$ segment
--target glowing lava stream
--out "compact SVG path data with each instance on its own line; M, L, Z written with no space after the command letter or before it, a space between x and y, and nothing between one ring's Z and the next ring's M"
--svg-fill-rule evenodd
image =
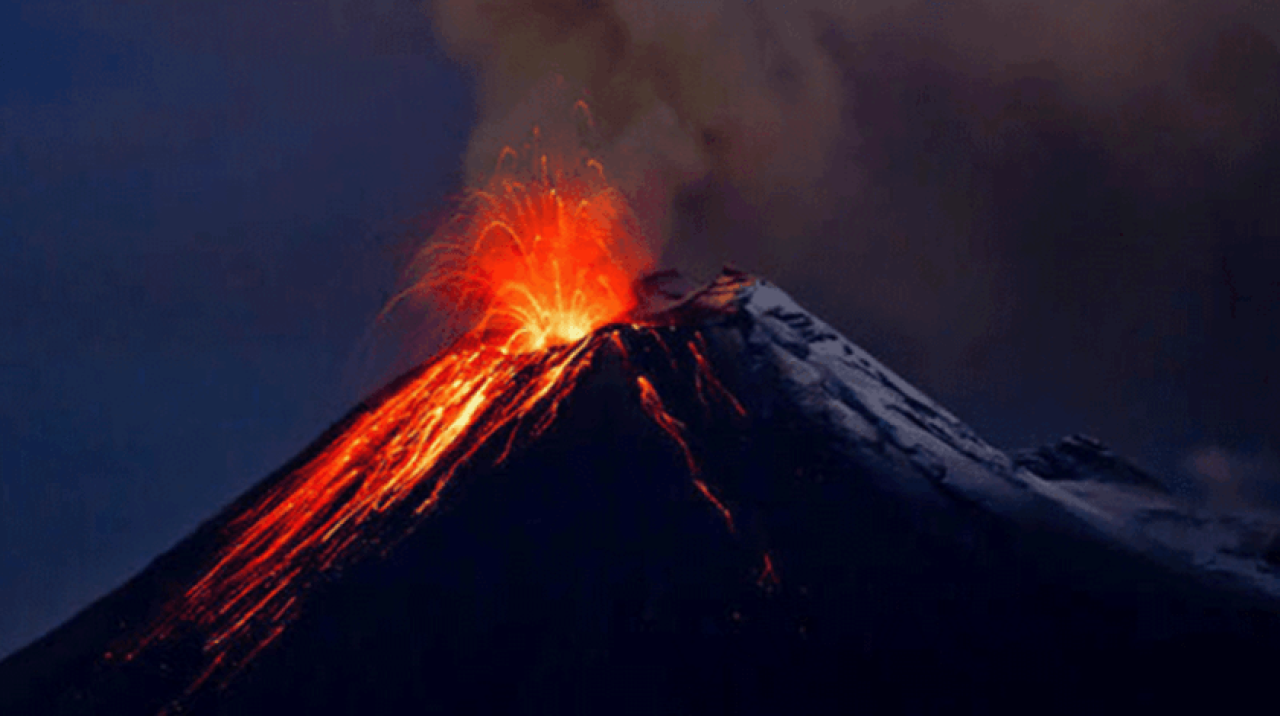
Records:
M611 342L626 353L616 331L592 333L636 307L631 281L650 265L622 195L605 185L598 164L586 164L576 172L551 171L544 154L527 183L500 174L487 191L477 192L443 238L426 251L432 270L421 286L474 326L415 377L358 418L312 460L282 480L228 526L225 543L212 566L166 609L155 628L128 651L131 660L144 648L193 624L203 631L209 660L192 691L218 670L239 668L280 634L297 609L302 591L322 574L345 565L378 540L376 519L393 513L421 516L436 506L456 471L502 430L508 443L497 460L505 460L517 436L537 436L553 422L560 402L599 349ZM668 413L651 380L637 375L638 396L645 411L679 445L697 490L718 512L732 532L733 514L700 478L681 423ZM743 409L715 378L701 350L690 340L698 397L706 405L708 387L741 414ZM766 575L773 578L773 568L765 554Z

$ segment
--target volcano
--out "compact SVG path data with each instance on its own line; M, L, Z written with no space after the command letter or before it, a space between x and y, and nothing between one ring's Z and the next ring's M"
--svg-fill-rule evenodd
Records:
M0 665L0 714L459 714L729 714L983 712L1116 713L1158 708L1246 708L1274 701L1275 668L1280 662L1280 568L1275 523L1259 516L1205 514L1181 502L1162 482L1084 436L1010 456L985 442L964 424L765 280L728 270L708 286L686 292L662 275L643 285L645 319L603 325L579 340L512 365L502 393L448 448L447 466L392 501L373 478L412 458L402 442L425 426L406 401L443 369L440 358L398 379L360 405L300 454L118 589ZM355 478L344 482L325 466L339 465ZM490 413L517 419L484 422Z

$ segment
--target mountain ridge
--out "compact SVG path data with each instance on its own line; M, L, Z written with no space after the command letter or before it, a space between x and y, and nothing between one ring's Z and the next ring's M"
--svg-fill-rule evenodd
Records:
M1039 709L1072 713L1115 691L1100 711L1221 698L1218 682L1229 678L1243 695L1280 644L1272 580L1262 557L1212 565L1117 509L1073 488L1072 481L988 445L966 425L767 282L731 271L703 290L666 303L650 327L615 324L597 331L620 348L597 353L544 435L518 445L504 461L496 439L468 462L438 511L408 525L375 556L314 580L297 621L229 682L190 689L205 660L198 631L182 635L129 662L102 658L120 639L142 628L202 570L228 522L412 377L407 374L361 403L307 449L112 593L0 664L0 709L6 713L264 713L278 710L347 713L369 709L492 712L777 713L802 706L812 710L1014 709L1040 690L1075 689ZM645 408L637 377L645 376L682 433L670 433ZM1129 682L1123 667L1142 675L1182 674L1185 681L1154 689ZM700 355L731 399L718 394L697 369ZM1199 657L1231 647L1235 657ZM1183 509L1163 495L1162 509Z

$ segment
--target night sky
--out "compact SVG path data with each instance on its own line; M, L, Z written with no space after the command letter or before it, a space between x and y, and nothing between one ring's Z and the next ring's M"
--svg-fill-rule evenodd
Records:
M358 16L334 17L295 2L214 3L198 8L40 1L0 9L0 65L4 68L0 171L0 558L0 653L9 653L120 582L302 447L385 377L372 368L370 327L395 282L407 222L457 187L457 166L470 123L470 91L461 72L431 51L426 19L396 37L378 38Z
M1094 434L1198 499L1220 507L1277 505L1280 434L1280 17L1260 5L1126 3L1100 21L1047 11L1027 28L1026 2L868 3L875 11L829 18L809 41L779 40L797 62L776 64L761 94L783 123L811 114L785 96L830 98L833 131L819 152L764 151L761 126L680 98L689 88L669 78L697 73L660 52L638 53L640 21L618 17L610 3L512 2L539 17L531 50L605 42L616 62L578 77L606 123L627 127L637 102L617 96L646 67L667 67L651 85L693 147L656 225L665 262L704 278L725 260L765 274L1002 447L1034 446L1074 431ZM439 215L484 146L471 131L519 116L454 16L444 50L427 15L409 0L255 1L174 4L45 0L0 6L0 656L24 645L131 575L247 487L287 460L404 361L397 342L374 324L431 217ZM699 83L738 82L721 68ZM804 169L777 169L784 153Z

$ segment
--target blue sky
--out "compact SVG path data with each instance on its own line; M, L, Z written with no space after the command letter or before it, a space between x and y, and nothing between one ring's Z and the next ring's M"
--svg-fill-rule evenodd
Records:
M281 464L382 378L368 354L370 324L396 279L408 218L434 208L457 184L457 167L471 121L470 88L458 69L424 46L425 20L389 41L358 22L337 23L324 6L281 2L217 4L217 9L165 11L161 4L5 3L0 16L0 387L0 655L29 641L127 577L245 488Z

